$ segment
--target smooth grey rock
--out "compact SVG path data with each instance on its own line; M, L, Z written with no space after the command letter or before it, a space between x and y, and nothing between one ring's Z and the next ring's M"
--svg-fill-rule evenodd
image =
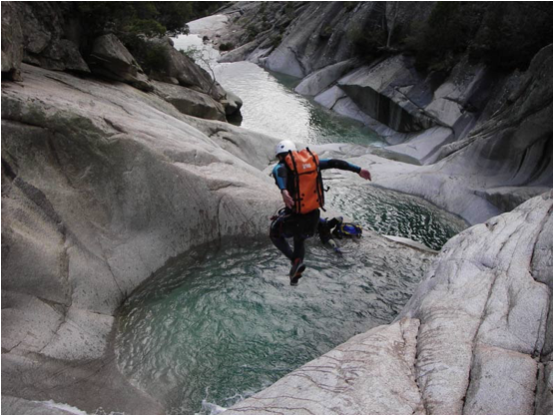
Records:
M222 148L238 158L260 170L265 170L269 164L275 161L274 148L280 140L274 137L237 127L227 123L199 119L189 117L187 122L202 132ZM259 143L265 143L260 146Z
M115 80L128 83L140 89L148 92L153 90L153 86L148 81L147 76L143 73L142 69L131 54L118 38L114 34L110 33L99 37L94 40L91 53L89 59L93 72Z
M489 201L503 211L510 211L527 200L536 196L549 192L551 189L544 186L505 186L503 187L493 187L477 193Z
M293 413L334 414L338 412L345 415L374 413L415 414L421 415L425 412L414 376L410 369L414 364L416 353L416 339L418 324L417 319L404 319L391 325L378 327L356 336L317 359L310 362L286 376L265 390L235 405L224 413L231 414L257 414L265 412Z
M357 4L342 2L283 3L273 2L268 4L258 3L244 3L240 8L239 15L234 14L222 35L225 41L230 41L241 49L240 53L230 52L234 59L246 59L257 62L270 69L296 76L306 76L318 70L355 57L353 42L354 34L362 30L369 31L381 26L383 22L391 25L391 30L404 30L409 27L412 21L426 20L433 7L433 3L403 2L396 13L383 3L362 2ZM226 10L230 17L236 10ZM251 34L252 30L257 33L252 40ZM259 54L267 57L259 60ZM259 23L260 14L263 18Z
M462 414L479 415L497 414L508 415L534 414L534 394L536 386L537 363L531 356L499 348L486 346L478 346L475 351L473 366L471 373L471 383L467 393L466 402Z
M411 86L424 81L413 69L412 59L399 55L371 65L364 66L353 71L339 80L338 84L348 95L366 114L396 131L402 133L414 132L426 129L435 125L435 121L423 112L421 108L416 105L401 92L407 86Z
M333 110L338 101L342 99L347 98L347 94L341 89L337 86L334 86L319 94L315 97L315 101L325 107L329 109ZM355 118L354 116L350 116L350 118Z
M553 165L551 136L553 127L550 121L553 117L553 83L543 81L552 69L553 61L553 45L541 50L534 59L530 67L521 79L516 100L506 104L491 118L478 125L466 138L447 144L431 155L438 162L407 173L387 170L388 174L379 176L377 184L386 187L420 196L451 212L456 213L472 224L480 223L502 212L505 206L487 195L487 189L503 188L501 200L520 199L534 195L538 191L553 187ZM357 160L359 165L370 168L375 156L368 156ZM375 168L379 170L384 163L378 162ZM524 192L521 188L530 189Z
M63 323L55 329L56 335L44 348L40 350L41 354L55 359L68 360L73 360L98 359L103 356L108 346L108 339L115 318L111 315L103 315L98 313L85 310L81 310L71 307L65 315Z
M221 102L225 108L225 113L228 115L232 115L238 113L243 104L243 101L235 94L229 91L227 91L226 96Z
M20 72L21 62L23 58L23 35L20 23L20 19L17 8L12 2L4 2L2 5L2 22L1 29L2 33L1 54L1 69L3 73L7 73L11 80L21 80Z
M246 60L248 56L249 56L256 50L260 43L260 41L254 41L247 43L228 52L221 55L217 62L226 63L237 62ZM258 59L253 59L254 63L258 63Z
M81 411L77 408L71 407L67 405L57 404L52 401L48 402L49 401L33 401L2 395L2 410L7 415L88 415L83 411Z
M154 71L149 74L150 78L161 82L172 83L175 78L179 85L204 93L219 101L225 96L225 92L219 84L203 69L199 66L188 56L178 51L174 48L170 39L166 37L159 39L145 39L148 43L165 48L167 55L167 61L164 69L160 71Z
M448 79L435 91L432 102L425 107L425 111L447 126L453 127L465 111L465 107L472 96L480 89L482 89L482 83L485 78L486 73L486 69L484 65L471 65L463 61L456 65Z
M318 95L329 87L353 68L355 64L355 60L347 60L324 68L317 71L304 78L300 84L295 89L295 91L303 95L314 96Z
M528 402L527 390L533 390L529 377L535 386L536 364L531 355L540 354L545 329L544 320L549 306L548 291L543 284L535 281L532 276L531 260L534 253L534 245L552 211L553 201L535 197L512 212L491 219L485 224L475 226L454 237L444 247L428 274L399 316L417 318L421 321L417 344L417 377L427 409L435 414L455 414L481 406L489 410L487 402L495 399L493 395L504 397L506 390L514 387L520 393L521 403L526 409ZM497 363L483 356L481 360L473 358L479 347L500 347L504 356L518 356L523 354L520 371L509 371L509 378L501 375L510 358L498 358ZM494 370L493 381L485 377L488 370ZM506 300L499 300L507 293L513 296ZM465 403L466 390L471 390ZM531 295L536 291L541 294L537 297ZM515 338L518 342L505 340Z
M549 287L550 292L553 292L553 215L551 215L544 224L543 229L538 238L535 244L534 251L534 255L532 259L532 274L533 278ZM545 343L543 346L542 354L544 363L553 359L553 323L552 319L553 313L553 301L550 301L550 305L547 322L545 321L546 332ZM545 199L553 199L553 196L550 191L540 196Z
M387 147L387 151L408 156L416 159L421 163L427 164L433 162L437 158L439 149L444 145L450 142L453 137L452 130L448 128L437 126L418 134L413 138L404 143Z
M153 81L156 93L164 99L172 104L181 112L185 114L201 118L218 120L222 121L226 121L225 112L225 108L222 103L217 102L209 95L176 85Z
M23 38L24 55L22 61L51 70L63 71L68 70L78 72L89 73L90 69L80 53L77 39L65 32L66 24L64 13L70 6L59 2L17 2Z
M550 361L549 363L539 365L538 384L536 394L536 404L535 415L547 415L553 413L553 365Z
M3 312L3 393L22 398L63 402L93 412L101 405L105 410L147 415L162 413L159 404L129 385L116 368L110 347L113 314L128 294L169 259L197 245L234 237L251 238L265 235L269 217L281 200L276 187L251 164L265 165L275 140L254 134L239 135L235 126L225 131L223 123L217 123L212 138L189 124L190 119L158 96L144 93L127 85L83 79L22 64L24 88L2 88L2 294L6 306ZM222 148L217 142L226 142L238 152L243 143L243 161ZM257 147L264 150L247 154L247 149Z
M2 396L18 399L13 405L13 413L10 406L4 407L4 400L2 404L2 412L11 415L21 415L22 411L37 408L46 412L38 412L39 414L60 415L60 406L71 413L84 414L111 413L121 412L120 408L125 408L129 413L136 414L162 415L167 414L160 405L143 392L133 387L118 371L113 353L109 353L101 359L70 361L47 359L37 355L27 357L9 353L2 353L2 376L10 381L2 384Z
M2 300L3 304L2 313L3 324L2 325L2 348L3 352L17 352L18 350L36 352L42 351L49 343L64 320L64 316L65 308L36 297L22 294L8 290L12 287L5 285L2 291Z

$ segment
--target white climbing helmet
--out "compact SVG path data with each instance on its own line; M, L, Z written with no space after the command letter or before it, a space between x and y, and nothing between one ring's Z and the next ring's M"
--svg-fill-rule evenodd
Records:
M295 145L292 141L288 140L283 140L276 145L275 150L275 156L279 156L278 155L283 153L287 153L290 151L297 151Z

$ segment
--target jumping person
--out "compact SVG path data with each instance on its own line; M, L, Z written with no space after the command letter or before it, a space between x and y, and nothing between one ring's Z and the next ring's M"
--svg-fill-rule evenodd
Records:
M307 148L298 152L294 143L289 140L285 140L276 145L275 153L279 161L273 170L273 174L277 187L280 189L286 210L271 223L270 237L274 245L291 261L292 265L289 275L291 285L296 285L306 267L303 261L305 252L304 243L306 239L314 235L319 224L320 210L324 205L324 189L322 181L321 170L333 168L350 171L357 173L364 179L371 180L370 171L342 160L330 159L319 159L318 155ZM293 252L285 237L294 237L294 247Z

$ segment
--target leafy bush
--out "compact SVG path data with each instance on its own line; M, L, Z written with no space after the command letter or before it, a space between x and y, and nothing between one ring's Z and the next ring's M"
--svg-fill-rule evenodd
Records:
M370 60L382 53L382 49L386 43L386 33L382 28L377 26L371 29L366 29L364 30L358 27L352 30L347 34L353 45L355 54L360 57L366 60Z
M196 62L202 55L202 51L198 48L194 46L190 46L185 50L183 49L179 49L179 52L184 55L191 59L192 61Z
M169 55L166 47L160 45L150 44L146 50L144 58L141 62L142 68L148 73L152 71L162 72L165 71L168 65Z
M526 68L535 54L543 47L553 42L553 5L549 2L540 3L536 2L518 2L514 3L504 3L504 7L489 7L484 17L480 29L469 46L469 56L474 61L480 61L500 69Z
M248 40L253 40L259 33L259 28L253 24L246 28L246 31Z
M170 34L174 35L187 32L186 22L207 15L214 10L224 4L224 2L199 2L181 1L177 2L169 1L120 1L116 2L106 1L74 2L76 11L85 27L86 32L94 36L110 31L118 34L125 33L144 34L149 36Z
M232 42L229 42L225 43L221 43L219 46L219 50L222 51L229 51L233 49L234 49L234 45Z
M416 67L421 70L428 68L434 70L450 70L457 61L456 57L465 51L479 26L482 18L482 10L487 7L484 3L452 2L438 2L432 11L428 21L418 26L413 32L410 38L406 39L405 45L414 48L416 55Z
M537 51L553 41L553 4L549 2L506 2L501 4L485 2L438 2L426 22L413 25L410 35L404 39L405 47L416 55L416 65L418 69L449 70L457 62L460 55L468 52L472 63L482 62L498 69L511 70L515 68L525 69Z
M325 25L319 33L319 37L323 38L321 39L326 39L330 38L333 32L333 30L332 26L327 24L328 25Z
M360 2L358 1L344 1L342 3L347 12L350 12L355 9Z
M279 34L274 36L271 38L271 44L273 48L275 48L279 46L282 41L282 36L283 35Z

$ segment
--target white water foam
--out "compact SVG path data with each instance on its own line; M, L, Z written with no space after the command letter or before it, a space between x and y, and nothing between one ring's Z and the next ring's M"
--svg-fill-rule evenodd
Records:
M205 411L205 414L210 415L216 415L226 411L228 409L212 403L207 402L204 398L204 400L202 400L202 411Z
M68 404L55 402L52 400L47 401L32 401L34 402L43 405L48 408L57 409L64 411L69 414L76 415L90 415L88 413ZM125 415L125 412L106 412L103 408L99 407L92 415Z
M57 409L63 410L64 411L70 414L79 415L88 415L87 413L75 407L62 403L57 403L52 400L48 400L50 401L32 401L35 403L43 405L48 408Z

